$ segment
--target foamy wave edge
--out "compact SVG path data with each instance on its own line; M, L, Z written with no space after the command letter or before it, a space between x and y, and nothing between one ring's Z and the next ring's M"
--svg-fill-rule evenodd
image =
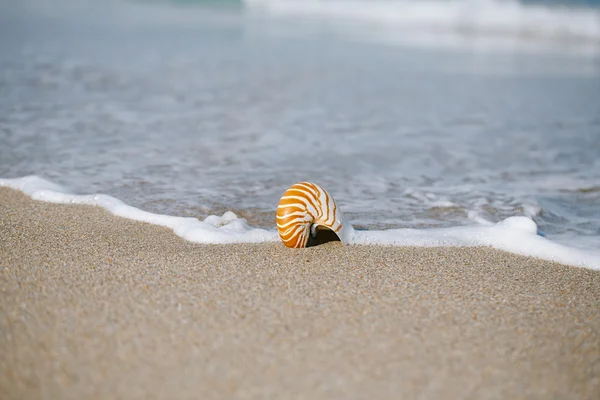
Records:
M537 226L534 221L526 217L510 217L498 223L483 226L428 229L355 230L351 226L347 227L347 243L351 245L375 245L437 247L441 246L464 247L487 246L517 254L535 257L564 264L600 270L600 252L568 247L539 236ZM8 179L0 178L0 187L6 187L21 191L33 199L52 203L88 205L98 206L117 216L170 228L177 235L188 241L207 244L257 243L279 241L277 231L252 227L247 224L246 220L229 211L220 216L211 215L202 221L195 218L171 216L151 213L126 204L120 200L104 194L80 195L70 193L66 188L37 176L27 176L22 178Z
M559 6L551 6L539 4L523 4L515 0L457 0L453 1L431 0L414 1L404 0L391 1L385 0L362 1L358 0L308 0L304 1L286 0L243 0L244 4L251 9L279 16L300 16L330 20L361 22L400 28L417 28L441 32L456 31L464 33L535 38L544 40L565 39L591 41L597 43L600 39L600 11L592 8Z

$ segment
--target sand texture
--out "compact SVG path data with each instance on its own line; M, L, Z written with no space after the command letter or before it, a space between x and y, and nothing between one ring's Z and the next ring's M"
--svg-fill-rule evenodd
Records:
M7 399L393 399L600 399L600 272L548 262L485 248L430 248L326 245L292 251L279 243L251 245L202 245L185 242L167 229L112 216L97 207L52 204L34 201L16 191L0 187L0 398Z

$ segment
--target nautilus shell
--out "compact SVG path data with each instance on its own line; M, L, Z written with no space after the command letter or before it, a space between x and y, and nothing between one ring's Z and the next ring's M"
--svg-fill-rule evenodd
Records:
M317 236L320 230L333 232L342 243L346 242L349 227L345 226L340 212L332 196L328 194L326 190L316 184L308 182L299 182L290 187L283 195L280 200L277 211L277 226L279 234L286 247L297 248L307 247Z

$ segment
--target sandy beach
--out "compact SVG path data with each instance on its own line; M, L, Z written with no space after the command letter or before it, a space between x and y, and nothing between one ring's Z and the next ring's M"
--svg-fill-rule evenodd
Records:
M96 207L52 204L34 201L19 192L0 187L0 390L3 399L91 399L330 398L503 399L527 398L600 399L600 273L485 248L427 248L325 245L292 251L279 243L248 245L202 245L186 242L167 229L115 217Z

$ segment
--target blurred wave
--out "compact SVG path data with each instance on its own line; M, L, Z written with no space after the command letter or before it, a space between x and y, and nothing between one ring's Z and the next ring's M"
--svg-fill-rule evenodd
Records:
M242 6L242 0L132 0L132 1L141 3L156 4L169 4L185 6L187 5L192 6L228 6Z
M419 1L401 0L377 0L371 1L357 0L244 0L245 5L250 9L274 15L310 17L328 21L334 20L372 25L381 28L399 28L403 31L420 31L440 33L450 33L471 36L504 37L543 41L600 43L600 10L588 3L578 2L573 6L563 3L553 2L531 2L523 3L512 0L426 0Z

